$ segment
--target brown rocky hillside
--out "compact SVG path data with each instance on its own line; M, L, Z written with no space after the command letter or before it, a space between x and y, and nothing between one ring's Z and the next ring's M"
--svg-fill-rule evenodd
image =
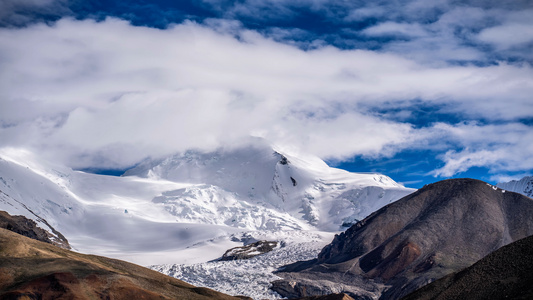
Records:
M450 179L429 185L379 210L334 238L333 242L324 248L316 260L291 264L277 274L285 279L274 282L273 289L287 297L297 297L344 292L363 299L372 299L377 296L383 299L398 299L428 283L469 266L500 247L533 234L533 200L520 194L505 191L478 180L468 179Z
M28 238L5 229L0 229L0 299L73 299L77 300L88 299L113 299L117 300L150 299L239 299L205 288L198 288L179 280L131 263L97 256L80 254L54 246L50 244Z

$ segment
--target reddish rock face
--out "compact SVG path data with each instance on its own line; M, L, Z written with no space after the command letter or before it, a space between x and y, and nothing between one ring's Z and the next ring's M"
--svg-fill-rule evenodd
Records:
M360 262L361 268L367 273L369 278L382 278L386 281L389 280L400 273L421 255L421 249L415 244L407 241L406 243L398 245L390 254L385 257L383 251L385 247L381 246L363 257Z
M422 300L420 299L443 300L462 299L477 300L492 299L490 300L517 299L533 299L533 235L503 247L485 257L471 266L459 272L451 274L432 283L416 291L401 300Z

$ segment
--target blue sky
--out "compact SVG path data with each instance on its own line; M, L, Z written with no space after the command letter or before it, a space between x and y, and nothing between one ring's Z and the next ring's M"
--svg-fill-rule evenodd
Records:
M255 0L149 1L5 0L0 5L0 147L24 147L77 169L124 169L149 156L157 157L192 148L209 149L243 143L250 135L262 137L277 145L318 155L332 165L352 171L381 172L408 186L416 187L445 178L473 177L494 183L533 174L533 4L529 1L395 1Z

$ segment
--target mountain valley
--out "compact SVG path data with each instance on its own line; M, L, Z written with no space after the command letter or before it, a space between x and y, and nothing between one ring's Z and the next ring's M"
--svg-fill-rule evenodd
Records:
M395 182L387 176L371 173L353 173L329 167L316 157L290 154L274 149L263 143L206 153L191 151L156 160L148 159L120 177L93 174L72 170L54 162L49 162L26 150L9 148L0 150L0 209L32 220L54 240L65 238L74 251L125 260L161 270L168 270L180 265L189 270L196 269L187 267L218 259L229 249L265 239L281 243L270 255L276 258L261 272L270 274L279 266L302 259L309 259L331 240L332 236L376 210L414 191ZM269 281L264 279L259 293L244 288L251 295L279 296L268 289ZM242 288L229 287L229 293ZM188 272L191 277L199 275Z
M40 237L43 241L79 252L129 261L198 286L206 287L231 295L242 295L258 299L273 299L345 293L357 299L397 299L437 279L470 266L498 248L533 234L533 200L510 190L527 194L529 183L526 179L510 185L501 184L497 187L477 180L465 179L447 180L428 185L418 191L406 188L384 175L373 173L352 173L330 167L316 157L282 151L260 142L250 145L219 149L213 152L189 151L158 159L147 159L118 177L79 172L41 159L35 154L19 149L0 149L0 209L9 213L0 224L5 228L25 223L22 233ZM87 283L87 278L51 274L53 281ZM224 260L224 254L229 250L251 254ZM268 245L266 253L259 252L260 245ZM98 279L112 286L114 281ZM43 273L28 280L42 277Z

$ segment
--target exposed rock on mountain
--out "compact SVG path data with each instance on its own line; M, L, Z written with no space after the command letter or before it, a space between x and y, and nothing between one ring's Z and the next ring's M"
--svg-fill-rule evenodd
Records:
M303 296L345 292L365 298L380 297L384 299L397 299L426 284L453 272L469 266L493 251L507 244L533 234L533 200L520 194L504 191L481 181L470 179L451 179L428 185L414 193L384 207L334 238L333 242L324 248L315 260L296 263L285 267L279 275L286 279L274 283L273 289L285 296Z
M14 232L30 238L51 244L67 249L70 249L70 247L67 240L60 233L59 235L63 239L58 239L47 231L41 228L37 227L37 225L34 221L27 218L23 216L12 216L4 211L0 211L0 227Z
M204 288L198 288L176 279L136 265L103 257L80 254L59 248L52 245L28 238L4 229L0 229L0 299L74 299L78 300L93 299L218 299L239 299Z
M506 190L515 192L520 193L531 198L533 198L533 176L526 176L519 180L513 180L509 182L499 183L497 185L498 187Z
M271 251L278 246L278 242L274 241L259 241L243 246L239 247L235 247L225 252L220 260L224 261L233 260L248 259Z
M503 299L533 299L533 236L512 243L499 249L488 255L473 265L457 273L451 274L417 290L401 300L445 300L460 299L479 300L490 299L494 300Z

